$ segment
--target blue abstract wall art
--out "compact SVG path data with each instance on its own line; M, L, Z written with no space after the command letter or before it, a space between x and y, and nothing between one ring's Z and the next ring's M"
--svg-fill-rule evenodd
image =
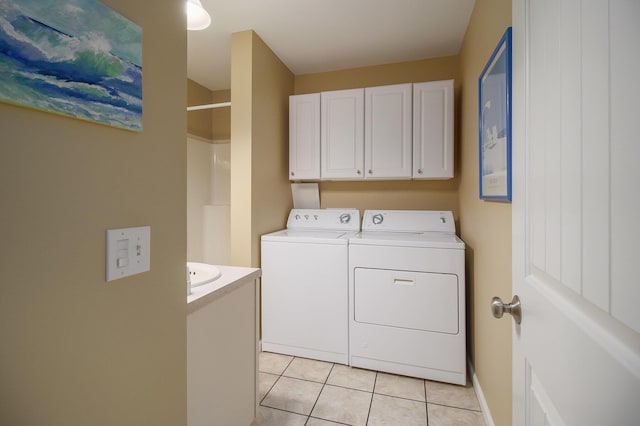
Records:
M0 0L0 101L60 114L135 131L142 131L142 31L140 27L96 0Z

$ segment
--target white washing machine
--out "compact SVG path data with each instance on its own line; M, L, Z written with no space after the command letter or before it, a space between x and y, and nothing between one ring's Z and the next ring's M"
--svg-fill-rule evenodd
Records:
M465 243L455 235L455 224L452 212L430 211L368 210L363 215L362 232L349 239L349 281L350 365L375 370L458 384L466 384L465 280Z
M345 364L348 360L348 242L360 229L360 215L358 209L293 209L288 216L287 229L264 235L261 240L262 295L262 350Z

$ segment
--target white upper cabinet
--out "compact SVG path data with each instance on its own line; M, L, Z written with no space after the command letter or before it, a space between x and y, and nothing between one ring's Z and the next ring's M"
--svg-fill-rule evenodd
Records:
M412 175L412 83L404 84L365 88L365 127L364 144L365 166L364 179L410 179Z
M448 179L454 177L454 97L453 80L445 80L333 91L311 94L290 96L290 161L289 180L333 180Z
M320 93L290 96L289 101L289 180L320 180Z
M341 179L350 180L362 178L364 166L364 89L351 89L321 93L321 179Z
M453 80L447 80L422 83L414 83L413 88L413 179L448 179L454 176L453 144L454 116Z

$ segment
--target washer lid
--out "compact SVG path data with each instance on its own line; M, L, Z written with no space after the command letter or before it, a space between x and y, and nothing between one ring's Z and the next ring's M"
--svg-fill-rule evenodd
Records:
M263 241L272 241L286 243L304 243L327 244L335 244L344 245L348 244L349 238L355 236L356 232L348 232L337 230L311 230L285 229L272 233L263 235L261 239Z
M350 245L368 245L430 248L465 249L465 243L459 238L455 234L438 232L425 232L421 233L399 232L368 232L364 231L351 237L349 241Z

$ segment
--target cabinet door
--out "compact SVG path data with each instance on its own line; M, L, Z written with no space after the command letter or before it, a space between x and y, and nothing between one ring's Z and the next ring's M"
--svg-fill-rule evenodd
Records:
M413 179L447 179L452 178L454 173L453 169L454 165L453 157L454 153L453 142L454 120L453 97L453 80L439 81L413 84Z
M289 101L289 180L318 180L320 176L320 93L290 96Z
M365 159L365 179L407 179L412 177L412 84L405 84L365 88L365 141L364 145Z
M351 180L363 178L364 154L364 89L350 89L337 91L325 92L321 93L321 179L347 179Z

